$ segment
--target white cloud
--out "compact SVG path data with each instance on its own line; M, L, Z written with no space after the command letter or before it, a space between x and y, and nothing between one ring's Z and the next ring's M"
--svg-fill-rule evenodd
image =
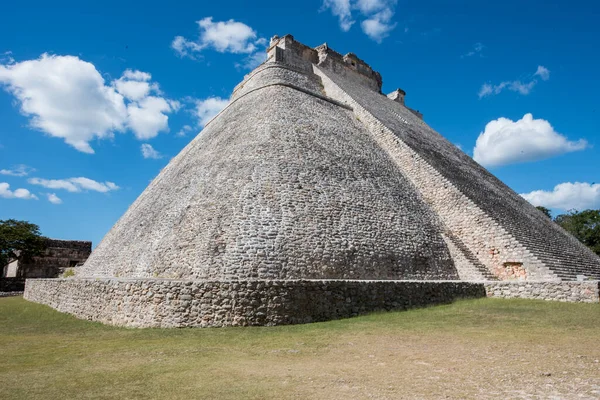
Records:
M171 44L171 48L175 50L176 53L181 57L187 57L192 59L196 59L194 53L200 52L203 48L195 42L188 40L181 36L176 36Z
M387 8L373 15L361 23L361 27L364 33L377 43L381 43L384 38L388 36L391 31L396 27L397 23L391 23L391 19L393 16L393 11L389 8Z
M184 125L181 129L181 130L176 133L176 136L179 137L185 137L189 131L190 132L192 129L193 128L189 125Z
M0 64L12 64L16 61L15 60L12 56L12 51L7 51L3 53L0 53Z
M505 89L512 91L517 92L523 95L528 95L537 83L534 79L533 81L526 83L519 81L506 81L496 85L487 84L483 84L478 94L479 98L485 97L489 95L495 95L501 93Z
M66 142L82 152L94 153L88 142L95 138L104 138L111 137L113 131L122 130L126 114L126 108L122 96L104 84L104 80L93 64L81 60L77 57L69 56L55 56L44 54L38 59L25 61L9 65L0 65L0 83L5 84L5 89L15 96L21 104L21 113L31 117L30 125L53 136L63 138Z
M478 42L474 44L472 50L465 54L460 57L463 58L471 57L477 54L481 57L483 57L483 56L482 52L485 47L482 43Z
M137 139L142 140L147 140L156 137L160 131L168 131L168 117L166 114L174 110L166 99L159 97L149 96L139 102L128 105L128 125L133 131Z
M545 67L540 65L541 66L538 66L536 73L535 72L534 76L539 76L542 80L546 81L549 79L550 75L550 71L546 68Z
M126 98L133 101L138 101L144 98L149 94L151 90L155 90L159 88L156 86L151 86L150 82L144 81L128 80L124 76L112 82L116 90Z
M595 184L575 182L576 183L567 182L556 185L552 191L537 190L520 195L535 206L542 206L550 208L565 210L571 210L573 209L581 211L587 209L595 209L600 208L600 184Z
M203 46L213 48L219 52L240 53L253 53L256 49L255 41L258 41L256 32L249 26L231 19L228 21L213 22L211 17L207 17L197 22L201 30L200 40Z
M520 94L525 95L529 94L537 82L536 81L532 81L528 83L523 83L519 81L512 81L508 87L509 90L520 93Z
M150 82L151 78L151 74L140 71L125 70L121 78L112 82L112 86L122 95L130 101L127 105L127 122L126 126L130 128L138 140L146 140L155 137L162 131L166 132L169 131L168 124L168 113L175 112L180 108L179 102L156 96L150 94L160 95L161 93L158 84Z
M324 0L323 3L322 10L330 9L332 14L337 17L338 17L339 21L340 28L345 32L349 31L351 27L355 22L352 17L351 9L350 0Z
M203 100L196 100L196 115L198 118L200 126L204 126L223 109L229 104L229 100L218 97L210 97Z
M151 74L137 70L135 70L127 69L123 74L122 78L129 79L127 80L144 81L150 81L151 79Z
M495 166L539 160L551 157L559 154L581 150L587 148L587 142L582 139L575 141L570 141L564 136L556 132L548 121L541 119L534 119L531 113L527 113L522 119L515 121L505 118L499 118L488 123L477 139L473 153L475 161L485 166Z
M145 143L141 145L141 150L142 154L145 159L159 159L163 157L158 151L153 148L150 144Z
M381 43L397 25L391 21L394 14L394 9L398 0L324 0L321 11L329 9L334 16L338 17L340 28L345 32L349 31L352 26L355 22L353 15L353 11L357 11L359 18L363 19L360 25L364 33L376 42Z
M487 84L483 84L478 94L479 98L481 98L490 95L494 93L494 88L491 84L485 83Z
M22 188L17 189L13 191L10 190L10 185L4 182L0 182L0 197L10 199L14 198L21 199L30 200L28 199L33 199L37 200L38 198L29 191L29 190Z
M0 174L5 175L20 177L26 176L31 173L35 171L35 169L26 165L22 164L18 164L20 165L15 165L10 168L12 169L2 169L0 170Z
M100 192L106 192L119 189L117 185L112 182L107 181L103 183L87 178L83 177L78 177L76 178L70 178L70 181L77 185L85 190L90 190Z
M112 182L107 181L103 183L84 177L73 177L75 178L61 179L53 179L31 178L27 181L31 184L38 185L51 189L60 189L75 193L87 190L95 191L103 193L119 189L117 185Z
M63 201L54 193L48 193L47 196L48 201L54 204L61 204Z
M0 84L19 101L22 114L29 117L31 126L52 136L61 138L70 145L83 152L94 153L89 141L96 139L104 139L114 137L114 132L126 130L129 126L138 138L146 139L157 135L159 131L168 131L166 114L177 110L176 103L160 97L168 105L156 107L156 100L146 100L151 98L150 93L160 94L158 84L150 82L150 74L139 71L126 70L122 77L107 85L104 79L95 66L74 56L60 56L43 54L40 58L11 64L0 65ZM139 114L139 109L144 109L145 115L151 118L153 123L141 124L133 119Z
M38 185L48 188L53 189L62 189L66 190L70 192L78 192L82 190L76 185L68 180L50 180L38 178L31 178L27 181L31 184Z
M538 82L534 77L539 76L542 80L547 81L550 75L550 71L546 68L542 66L538 66L536 73L529 77L532 79L525 83L519 80L511 81L505 81L495 85L488 83L483 84L478 93L480 99L487 96L500 94L505 89L519 93L523 95L528 95Z
M391 2L387 0L357 0L355 6L361 13L366 15L372 13L380 11L389 7L390 3L394 3L396 2Z
M66 190L70 192L78 192L82 190L76 185L68 180L50 180L38 178L31 178L27 181L31 184L38 185L48 188L53 189L62 189Z
M266 51L267 40L258 36L255 30L245 24L232 19L225 21L213 22L212 17L207 17L197 21L200 32L199 37L195 40L191 40L187 39L182 36L176 36L170 45L180 57L185 57L193 59L197 59L200 53L206 49L212 49L221 53L248 54L243 61L235 64L236 68L252 69L261 64L266 58Z
M182 57L189 57L193 58L195 53L199 53L205 49L210 48L222 53L246 54L255 52L259 46L264 46L267 41L263 38L258 38L256 31L246 24L231 19L226 21L213 22L212 17L207 17L197 21L200 31L199 38L195 41L189 40L181 36L175 37L170 46Z

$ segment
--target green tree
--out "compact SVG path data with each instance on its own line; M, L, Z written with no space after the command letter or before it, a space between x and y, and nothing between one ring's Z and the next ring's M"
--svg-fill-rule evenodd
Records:
M6 220L0 220L0 269L14 259L25 260L30 257L41 254L45 248L46 240L41 234L38 226L29 222L11 219Z
M545 207L541 206L536 206L536 208L545 214L548 218L552 218L551 215L551 213L549 209Z
M580 212L572 210L566 214L558 215L554 221L574 236L584 244L592 249L596 254L600 255L600 210L587 210Z

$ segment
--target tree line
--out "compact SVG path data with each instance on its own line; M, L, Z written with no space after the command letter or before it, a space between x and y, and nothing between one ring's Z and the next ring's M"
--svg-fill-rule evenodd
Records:
M0 220L0 278L2 275L2 268L14 260L26 260L34 256L42 254L46 246L46 238L42 236L38 225L33 224L26 221L21 221L12 219Z
M582 211L572 210L564 214L557 215L553 220L549 209L542 206L535 207L571 234L597 254L600 255L600 209L596 210L590 209Z

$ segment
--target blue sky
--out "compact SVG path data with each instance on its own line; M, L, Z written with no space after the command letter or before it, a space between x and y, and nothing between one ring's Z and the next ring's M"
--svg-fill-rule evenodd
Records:
M233 88L264 55L265 44L272 35L293 34L297 40L314 47L325 42L341 53L354 52L382 74L385 94L401 86L407 93L407 104L423 112L426 122L535 204L546 205L556 214L571 208L600 208L599 118L600 66L600 4L588 1L442 1L338 0L291 2L152 2L105 1L99 6L85 1L53 1L4 4L0 32L0 219L17 218L37 223L44 234L53 238L91 240L96 244L163 167L202 129L202 123L224 106Z

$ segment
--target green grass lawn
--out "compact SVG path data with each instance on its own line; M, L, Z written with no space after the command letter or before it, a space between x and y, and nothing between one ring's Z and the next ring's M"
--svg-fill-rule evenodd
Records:
M0 298L0 399L282 399L286 398L307 399L488 398L575 398L580 395L586 398L600 397L600 304L573 304L520 300L481 299L461 301L454 304L404 312L379 313L351 319L303 325L276 327L184 329L136 329L116 328L77 319L44 306L27 302L20 297Z

